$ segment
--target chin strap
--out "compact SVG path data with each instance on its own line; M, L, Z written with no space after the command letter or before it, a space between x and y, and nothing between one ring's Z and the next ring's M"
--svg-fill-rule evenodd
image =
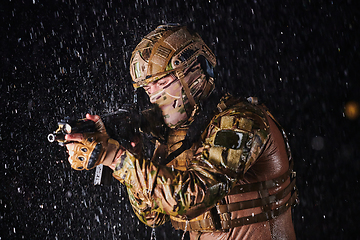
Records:
M196 103L190 91L190 89L188 85L185 81L184 79L185 77L183 70L179 70L175 72L175 75L179 80L182 85L186 95L188 99L190 104L191 104L192 109L194 109L196 105Z

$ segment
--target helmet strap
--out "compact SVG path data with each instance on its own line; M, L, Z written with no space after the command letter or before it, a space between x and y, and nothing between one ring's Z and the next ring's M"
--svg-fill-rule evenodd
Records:
M175 72L176 77L177 77L182 85L186 95L193 110L195 108L196 104L196 103L192 95L191 94L188 84L185 82L184 78L184 74L183 70L179 70Z

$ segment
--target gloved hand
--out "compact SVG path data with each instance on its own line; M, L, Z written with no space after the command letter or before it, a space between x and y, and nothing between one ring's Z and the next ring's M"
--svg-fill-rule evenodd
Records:
M66 145L69 155L68 159L70 163L72 168L76 170L89 170L100 164L111 165L117 153L121 148L119 144L116 140L110 138L106 131L104 124L98 115L93 115L87 114L86 117L89 120L94 121L96 126L97 132L91 133L81 133L67 134L65 137L66 141L72 141Z

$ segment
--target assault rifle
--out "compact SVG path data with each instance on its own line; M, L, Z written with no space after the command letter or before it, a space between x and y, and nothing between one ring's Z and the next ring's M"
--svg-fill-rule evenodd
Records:
M156 107L139 112L133 105L123 105L122 108L114 112L102 115L101 118L105 125L106 130L110 137L111 138L117 140L124 148L131 149L130 145L131 141L135 136L140 134L140 128L143 136L151 138L155 135L157 140L162 141L166 138L168 128L165 127L161 113L157 107ZM53 133L49 134L47 138L49 142L58 142L59 146L64 146L68 143L65 139L65 134L75 133L96 132L95 124L93 121L85 119L76 119L67 117L58 122L58 128ZM113 178L112 175L112 169L106 166L98 165L96 168L94 180L94 185L110 185Z
M127 147L130 145L130 141L138 132L141 120L138 113L134 110L132 105L124 105L122 108L114 112L102 115L101 118L105 124L106 130L110 137L118 141L122 146ZM65 141L65 135L72 133L89 133L96 132L95 122L87 119L77 119L66 117L58 122L58 128L47 136L48 142L57 142L61 147L71 142ZM101 165L96 166L94 181L94 185L110 185L112 180L112 169L101 164Z

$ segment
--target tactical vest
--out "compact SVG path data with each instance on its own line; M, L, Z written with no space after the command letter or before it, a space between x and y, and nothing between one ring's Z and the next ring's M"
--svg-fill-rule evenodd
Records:
M220 231L227 231L232 228L265 221L273 219L287 211L289 208L297 203L297 191L295 183L295 180L292 169L293 165L291 161L291 165L288 171L281 176L275 179L243 185L236 185L227 196L234 195L242 193L253 192L257 191L261 197L256 199L244 201L234 202L226 204L221 201L217 203L215 207L194 219L187 221L179 219L180 218L171 217L171 221L174 228L178 230L207 232ZM247 209L255 208L256 207L261 207L263 211L261 213L240 218L230 219L231 212ZM290 184L282 190L273 195L265 194L269 189L278 186L286 181L289 178L291 178ZM292 193L287 202L275 209L268 209L269 204L275 203L287 196L290 193Z
M236 184L227 196L255 192L259 193L259 198L243 201L237 201L226 204L224 199L220 201L210 210L191 220L184 220L171 216L171 221L174 228L186 231L211 232L218 231L227 231L232 228L238 227L250 224L262 222L273 219L285 212L292 206L296 204L298 200L297 195L297 191L295 183L295 172L293 172L293 163L286 135L282 128L269 112L265 110L270 117L277 125L283 136L287 150L289 161L289 169L283 174L277 178L265 181L246 184ZM184 152L173 160L167 166L184 171L187 165L192 158L192 154L196 151L194 144L192 148ZM168 144L166 149L169 153L177 149L177 143L184 139L187 129L178 129L171 132L168 139ZM231 219L231 213L237 211L247 209L257 208L261 208L261 213L251 215L239 218ZM289 183L281 190L272 195L269 194L269 189L279 186L287 182ZM271 209L269 205L279 202L291 193L290 198L275 209ZM223 102L218 105L219 108L226 108L228 104Z

